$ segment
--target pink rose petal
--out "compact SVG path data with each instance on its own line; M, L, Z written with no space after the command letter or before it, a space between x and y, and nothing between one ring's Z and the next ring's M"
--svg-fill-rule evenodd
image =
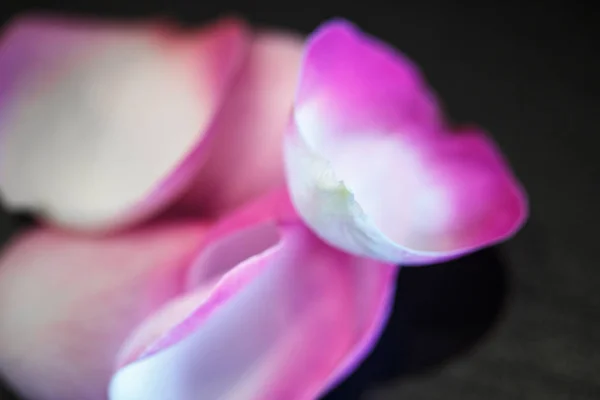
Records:
M12 384L25 398L39 400L105 400L107 388L114 367L115 357L124 340L138 324L184 290L187 267L193 260L207 230L202 224L183 224L176 226L165 226L129 233L113 238L93 239L42 229L35 230L18 238L5 249L0 260L0 374Z
M251 46L249 56L236 83L226 101L214 125L215 139L213 148L204 167L200 171L192 190L182 200L178 208L186 207L189 213L196 213L200 210L205 214L220 215L273 188L282 185L284 181L283 150L282 145L283 136L292 108L304 42L301 37L282 32L263 32L256 35Z
M388 313L397 269L393 266L339 252L320 241L301 224L287 223L282 225L272 221L250 223L244 211L243 223L239 224L237 216L227 220L225 231L237 226L233 233L206 249L195 264L190 276L197 287L184 298L178 298L165 307L168 312L153 315L130 339L121 355L121 367L113 378L110 389L110 400L147 400L171 398L300 400L316 398L349 373L366 354L379 334ZM223 275L219 275L225 259L242 261ZM175 310L185 310L185 318L175 323ZM214 286L206 283L215 281L215 277L220 277Z
M527 216L526 195L496 146L484 133L476 128L451 132L443 120L436 101L414 64L393 49L364 34L347 22L336 20L324 25L308 40L293 117L285 139L285 154L288 182L295 206L309 226L327 242L355 254L406 264L421 264L451 258L507 239L521 227Z
M397 267L337 251L315 237L297 218L285 191L276 191L235 213L208 231L201 225L159 226L128 232L116 237L88 238L43 229L28 233L11 244L0 259L0 372L24 395L37 400L105 400L111 368L117 368L109 388L110 400L192 399L197 398L294 400L316 398L350 372L364 357L378 337L390 309Z
M13 21L4 33L0 47L0 187L4 200L11 209L37 211L50 221L70 228L90 230L107 230L117 228L146 218L163 207L186 186L204 160L211 124L237 71L242 64L249 42L249 35L243 23L235 20L223 20L199 31L186 33L164 24L134 24L122 26L94 21L72 21L56 18L29 17Z

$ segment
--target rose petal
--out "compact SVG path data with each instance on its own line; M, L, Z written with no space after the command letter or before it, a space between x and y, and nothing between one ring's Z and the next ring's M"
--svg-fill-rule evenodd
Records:
M419 264L451 258L506 239L516 232L525 221L527 213L526 196L493 142L477 129L450 132L443 120L435 99L413 64L399 53L363 33L347 22L336 20L324 25L310 38L306 49L293 117L285 138L285 153L288 182L295 207L313 230L327 242L352 253L405 264Z
M111 366L118 367L110 387L110 399L260 398L285 400L312 398L332 387L361 361L378 337L391 305L397 267L372 260L357 258L325 245L300 223L285 191L276 191L241 210L208 231L201 225L158 226L113 237L87 238L41 229L25 235L9 246L0 261L0 372L25 396L39 400L104 400Z
M114 238L92 239L40 229L23 235L7 248L0 259L0 372L25 398L39 400L106 400L106 391L114 366L114 359L120 347L130 332L148 316L184 290L186 268L195 257L199 244L205 235L206 228L200 224L187 224L176 226L164 226L126 234Z
M283 150L281 145L283 136L292 108L303 47L303 38L285 32L264 32L256 35L250 50L249 56L239 78L227 99L214 125L216 133L213 148L204 167L200 171L191 192L187 194L178 206L187 208L188 213L197 213L199 209L205 214L220 215L284 183Z
M191 274L192 282L203 282L194 291L166 306L164 311L150 318L130 339L121 354L121 367L114 377L110 387L110 400L147 400L171 398L236 399L266 399L275 400L312 399L326 391L355 367L371 347L387 317L397 270L394 266L352 256L327 246L299 223L275 224L271 221L253 223L243 215L241 224L236 216L227 221L226 231L236 225L235 233L214 242L197 261ZM214 281L222 267L218 262L226 258L238 259L239 249L249 245L255 251L263 246L262 251L248 254L244 260L220 278L214 286L204 284ZM183 320L173 316L184 308L187 314Z
M249 42L244 24L235 20L223 20L198 32L184 33L166 25L135 24L121 26L93 21L83 22L48 18L30 17L14 21L5 32L0 48L0 187L5 203L12 209L37 211L50 221L71 228L93 230L109 230L144 219L166 205L192 178L204 159L210 125L236 72L241 65Z

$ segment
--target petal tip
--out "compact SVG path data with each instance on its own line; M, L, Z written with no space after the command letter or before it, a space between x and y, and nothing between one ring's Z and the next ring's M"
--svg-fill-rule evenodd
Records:
M229 39L237 39L251 36L251 29L247 22L241 17L234 15L227 15L222 17L210 24L200 29L203 32L210 32L214 35Z
M342 17L334 17L320 24L311 35L311 37L316 38L322 37L322 36L334 33L341 33L356 34L361 32L360 28L352 22Z

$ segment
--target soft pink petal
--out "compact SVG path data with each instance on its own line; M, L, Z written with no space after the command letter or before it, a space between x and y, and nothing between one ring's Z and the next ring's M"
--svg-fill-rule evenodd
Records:
M53 223L76 229L105 230L123 226L145 218L162 208L185 187L204 160L211 124L245 56L250 40L244 24L236 20L222 20L199 31L184 32L166 24L136 23L124 26L95 21L74 21L56 18L28 17L15 20L6 28L0 46L0 187L5 203L12 209L37 211Z
M214 147L204 167L200 171L191 192L186 195L180 205L193 213L199 210L205 214L220 215L254 198L284 182L284 172L282 150L282 141L286 125L291 113L303 46L303 38L285 32L263 32L256 35L250 50L249 56L239 78L227 99L214 125L215 135Z
M185 225L157 227L113 238L91 239L62 234L49 230L35 230L15 240L4 252L0 261L0 373L28 399L43 400L104 400L118 350L131 331L147 317L184 290L187 268L197 254L198 247L205 235L206 228L198 223Z
M390 309L397 267L349 255L325 245L300 223L285 191L277 191L251 204L207 231L202 225L159 226L114 237L84 238L48 230L38 230L24 235L9 246L0 260L0 373L24 395L37 400L105 400L111 368L117 369L110 386L110 400L219 398L226 399L311 399L333 386L361 361L378 337Z
M189 294L173 301L143 324L129 340L120 357L121 367L114 377L110 389L110 400L193 399L263 399L276 400L313 399L327 390L353 369L369 350L379 333L388 313L397 269L391 265L349 255L335 250L319 240L301 224L265 220L256 207L259 217L252 223L246 211L229 219L215 231L221 239L213 241L196 262L189 277L194 288ZM230 266L236 267L223 272L223 265ZM272 206L271 198L262 207Z
M414 64L397 52L360 31L349 23L336 20L323 25L309 40L304 57L294 113L286 136L285 153L288 182L294 203L302 217L323 240L353 253L406 264L419 264L447 259L507 239L521 227L527 216L526 196L497 147L482 131L473 129L451 132L443 120L435 99Z

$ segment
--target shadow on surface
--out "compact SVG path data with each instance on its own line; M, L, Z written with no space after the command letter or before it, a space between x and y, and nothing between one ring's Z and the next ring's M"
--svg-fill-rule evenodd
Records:
M0 206L0 252L11 238L20 231L34 225L34 220L32 216L28 214L8 214L5 210L1 203Z
M0 400L18 400L20 399L6 389L4 387L0 386Z
M394 311L380 341L371 354L356 372L321 400L354 400L362 398L363 393L373 385L420 373L441 365L468 350L478 342L494 324L502 310L508 287L507 274L496 249L492 248L449 262L420 268L404 268L399 275Z
M25 214L13 215L9 215L0 204L0 250L1 252L6 244L7 244L11 237L21 230L33 225L33 218L30 216ZM0 380L0 400L20 400L17 396L11 393L8 389L4 387L2 382Z

